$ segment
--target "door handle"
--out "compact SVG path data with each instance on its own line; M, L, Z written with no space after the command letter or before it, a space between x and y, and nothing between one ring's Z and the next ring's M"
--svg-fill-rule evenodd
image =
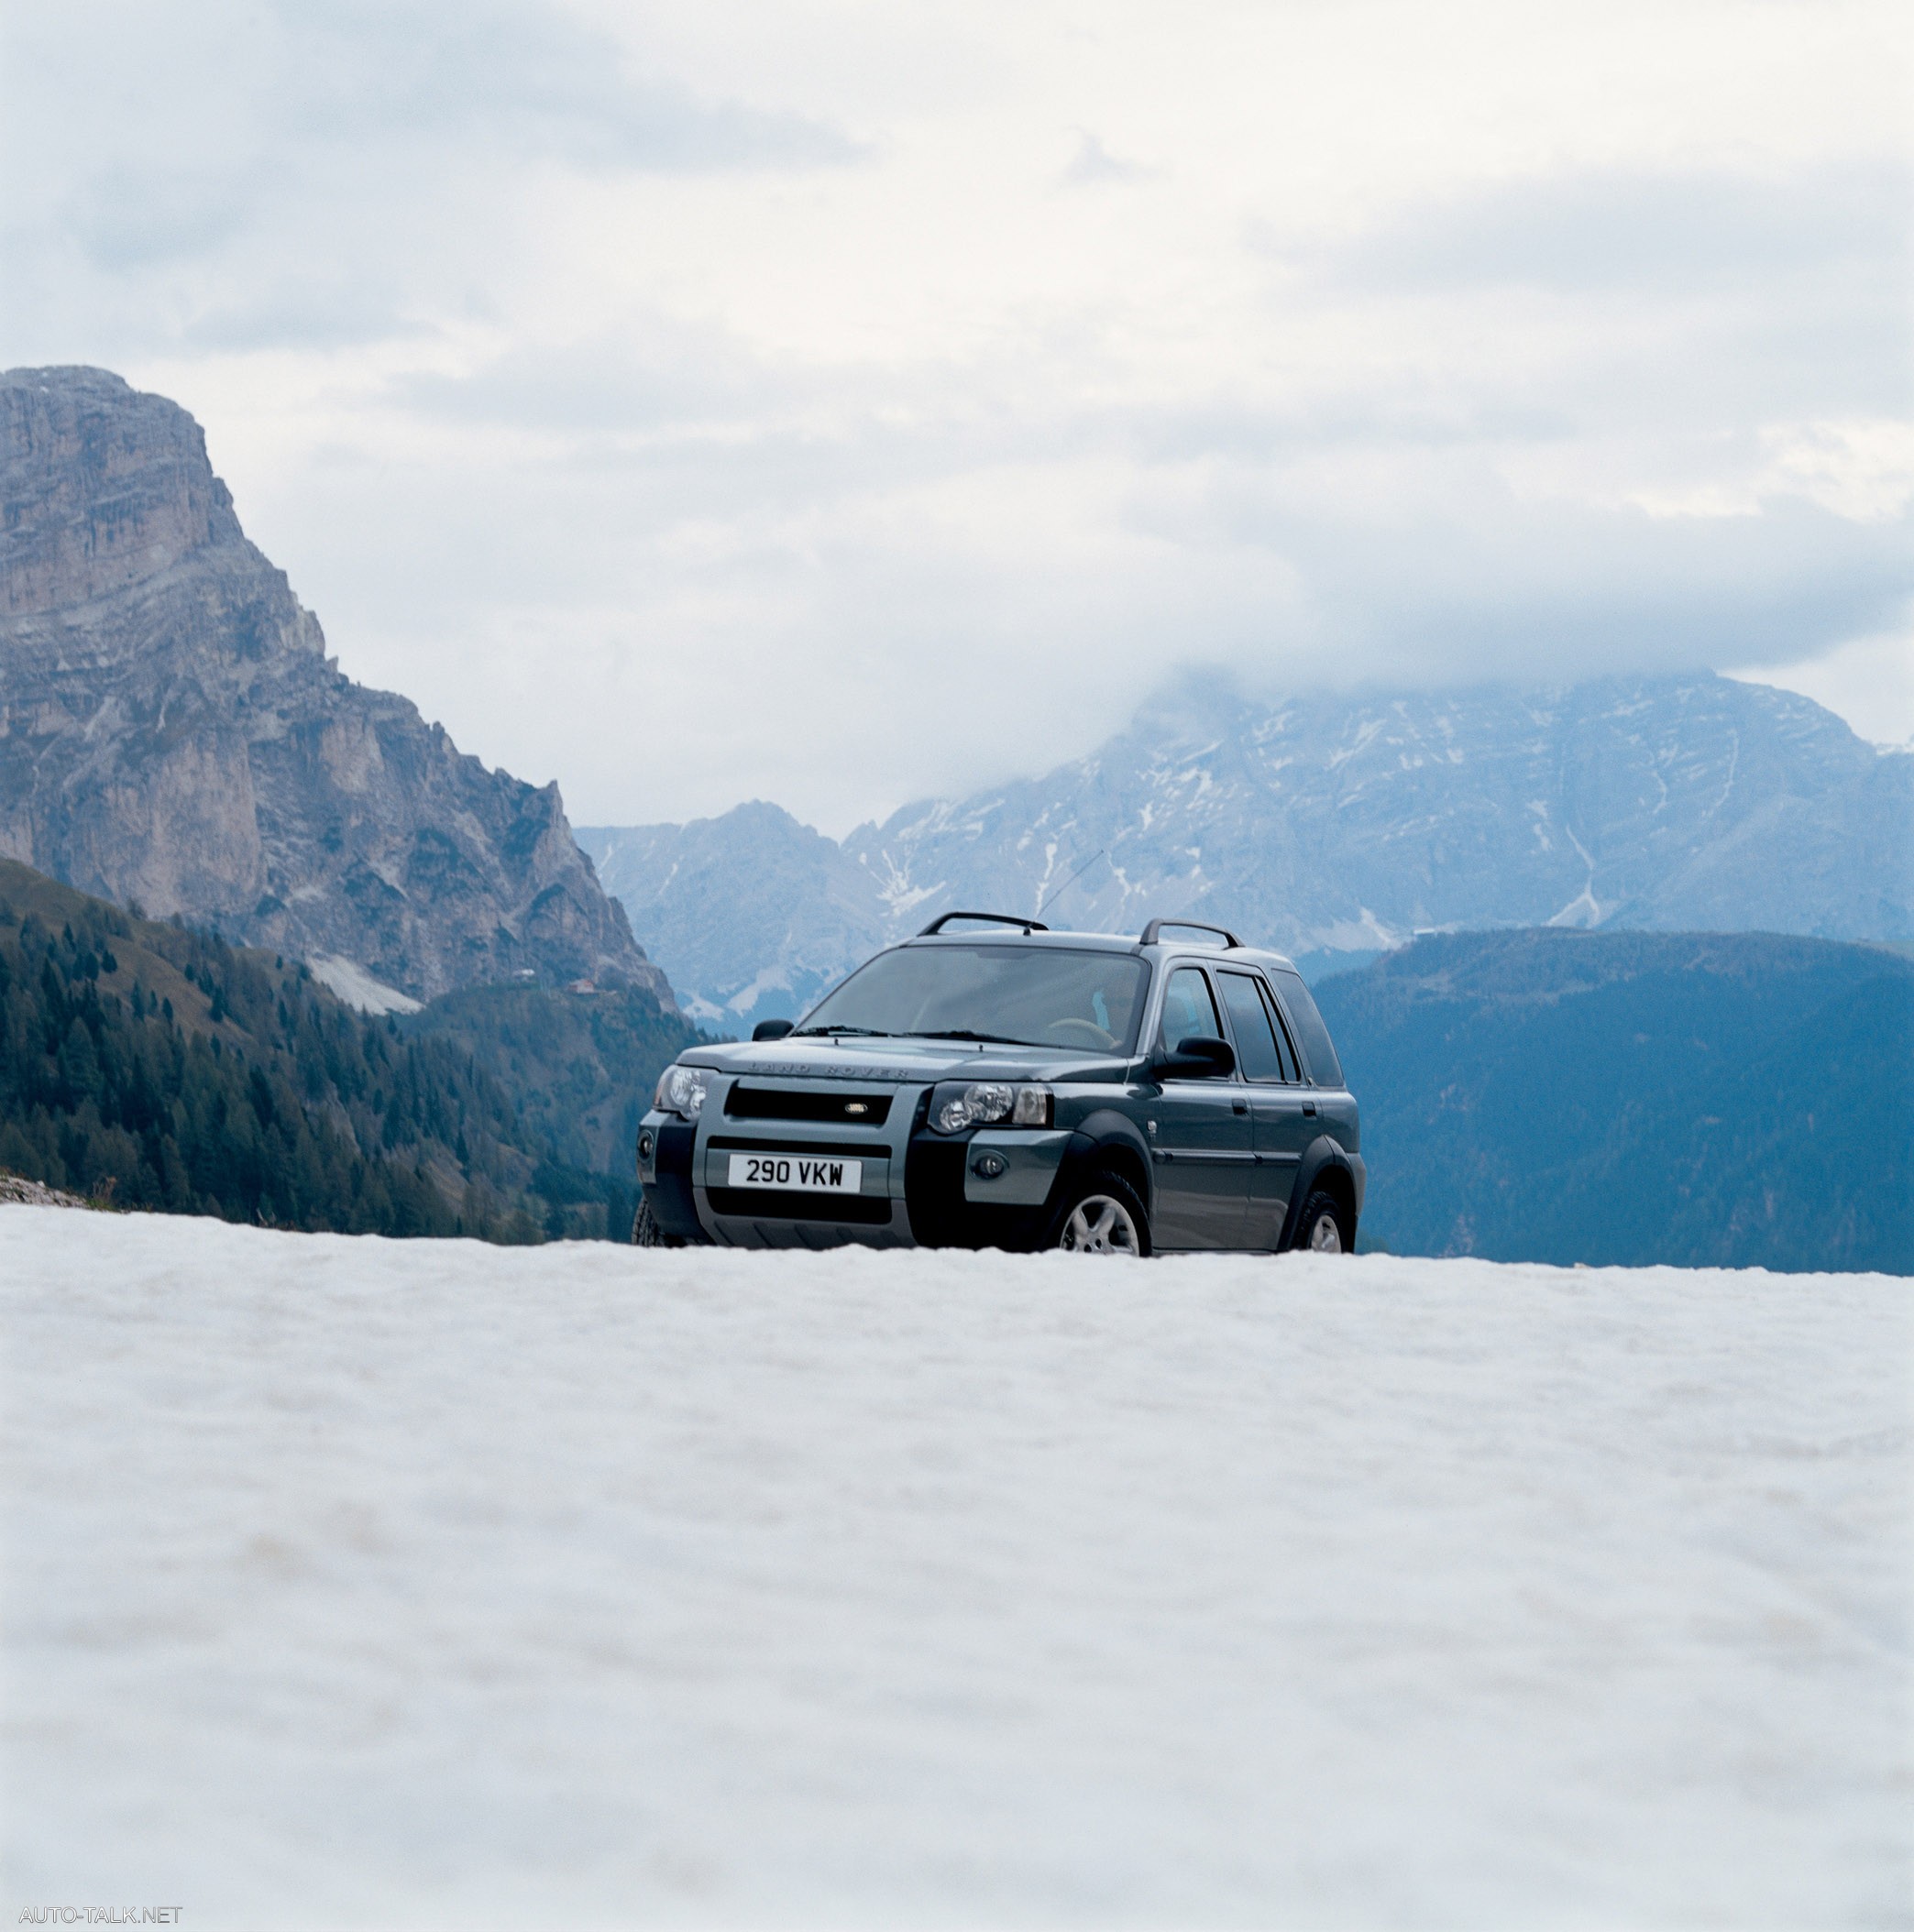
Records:
M1232 1100L1232 1111L1234 1114L1242 1115L1248 1114L1248 1103L1244 1100Z
M1303 1112L1305 1116L1313 1117L1317 1114L1317 1105L1314 1101L1305 1099L1303 1103Z

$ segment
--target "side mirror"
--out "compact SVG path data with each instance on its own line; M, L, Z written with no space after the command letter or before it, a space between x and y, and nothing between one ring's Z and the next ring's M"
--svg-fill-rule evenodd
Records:
M1179 1078L1226 1078L1235 1073L1237 1062L1233 1048L1223 1038L1208 1036L1188 1036L1178 1042L1173 1051L1160 1051L1152 1059L1152 1070L1157 1075Z
M790 1018L772 1018L760 1021L754 1028L752 1037L754 1041L764 1041L779 1039L790 1034L795 1024Z

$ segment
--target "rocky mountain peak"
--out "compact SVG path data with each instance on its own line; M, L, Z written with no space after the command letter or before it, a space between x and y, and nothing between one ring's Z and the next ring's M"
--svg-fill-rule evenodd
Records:
M1832 713L1793 695L1703 674L1605 678L1567 687L1323 692L1259 699L1186 677L1150 703L1134 725L1077 761L957 799L924 799L835 842L759 804L686 826L592 829L580 837L696 1014L732 1027L801 1007L873 950L953 905L1020 912L1081 929L1135 933L1155 915L1216 919L1319 971L1367 958L1432 929L1541 926L1771 931L1903 941L1914 936L1914 758L1865 745Z
M517 979L644 984L671 1005L672 993L573 840L556 784L536 788L466 755L405 698L357 686L325 658L323 631L279 570L245 537L229 492L212 469L201 427L179 406L97 368L57 368L0 373L0 851L94 894L214 926L227 938L310 958L339 978L421 1000L459 986Z
M201 428L168 399L136 391L116 374L81 367L9 371L0 381L0 503L6 504L6 568L0 581L0 614L38 615L105 598L166 573L197 551L245 543L226 487L211 471Z

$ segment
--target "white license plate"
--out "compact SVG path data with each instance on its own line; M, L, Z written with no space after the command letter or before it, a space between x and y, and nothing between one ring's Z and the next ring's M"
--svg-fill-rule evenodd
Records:
M854 1159L764 1154L734 1154L730 1155L728 1185L734 1189L771 1189L782 1191L857 1193L861 1191L862 1161Z

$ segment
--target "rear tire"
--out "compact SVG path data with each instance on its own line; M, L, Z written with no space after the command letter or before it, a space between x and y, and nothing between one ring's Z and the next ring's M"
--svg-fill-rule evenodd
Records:
M1125 1254L1145 1258L1152 1250L1146 1209L1131 1183L1111 1170L1094 1172L1071 1189L1050 1228L1044 1246L1064 1252L1106 1255Z
M1354 1253L1354 1229L1345 1206L1337 1197L1326 1190L1316 1190L1305 1200L1293 1245L1297 1250L1346 1255Z
M632 1245L642 1247L680 1247L685 1245L681 1237L667 1235L658 1224L647 1201L641 1195L640 1203L635 1215L631 1236Z

